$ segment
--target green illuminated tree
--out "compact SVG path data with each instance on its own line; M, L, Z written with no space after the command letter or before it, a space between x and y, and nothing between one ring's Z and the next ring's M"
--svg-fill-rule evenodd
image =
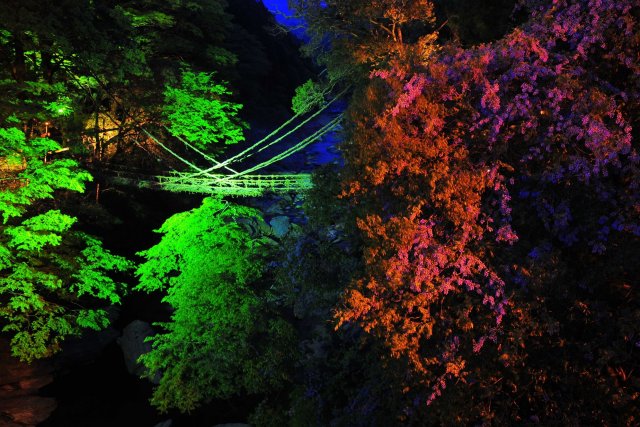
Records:
M325 95L329 92L318 83L310 79L295 89L295 94L292 100L292 111L297 115L301 115L307 113L315 108L319 108L325 104Z
M206 149L212 144L233 144L244 141L243 129L247 126L237 117L242 105L224 100L231 94L224 83L218 83L213 80L215 75L201 72L183 71L179 87L168 86L164 92L165 98L164 112L170 123L168 130L172 135L183 138L200 149Z
M252 237L241 221L253 220L262 221L259 211L225 202L218 198L206 198L199 208L171 216L157 232L163 233L162 240L155 246L141 253L147 260L138 269L137 274L140 278L138 289L146 291L166 290L167 294L163 300L171 305L174 311L170 322L158 324L165 330L151 339L153 350L140 358L151 378L161 372L162 378L153 395L152 403L163 410L173 407L186 412L213 398L227 398L235 394L264 392L284 381L283 364L291 353L292 332L287 323L270 317L262 297L263 293L255 285L264 270L264 240Z
M54 354L66 336L79 334L85 328L97 330L104 328L108 323L107 312L100 306L119 303L123 285L110 278L108 272L121 272L130 268L130 263L123 258L110 254L96 239L71 229L77 219L56 209L50 209L46 199L53 199L55 190L83 191L85 182L92 178L89 174L78 169L75 160L65 159L42 163L46 153L61 148L54 140L42 138L28 140L22 131L15 128L0 128L0 212L2 219L0 226L0 329L11 336L12 354L27 362Z
M175 68L181 62L185 62L209 69L224 65L233 64L236 60L235 55L222 47L225 36L231 25L231 17L226 11L228 5L226 0L191 0L187 2L183 0L128 0L118 2L115 11L122 14L132 27L133 40L157 68Z

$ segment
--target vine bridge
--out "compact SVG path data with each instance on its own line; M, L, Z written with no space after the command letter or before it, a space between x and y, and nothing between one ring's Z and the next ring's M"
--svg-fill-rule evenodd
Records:
M299 192L312 188L311 174L304 173L294 174L277 174L263 175L259 174L249 175L249 174L234 178L224 174L211 174L205 177L193 177L191 173L173 172L162 175L148 175L127 171L111 169L102 169L103 174L112 184L127 186L133 186L143 189L148 189L211 195L216 194L222 194L230 196L253 197L262 195L267 192L281 193L292 192Z
M178 135L172 135L186 147L206 160L209 166L204 168L181 156L146 129L140 129L154 143L189 168L188 172L173 171L157 175L148 175L125 169L110 168L108 164L100 172L104 178L117 185L135 186L141 188L203 194L217 194L231 196L259 196L268 192L282 193L287 192L299 192L312 188L311 173L258 174L254 173L286 158L339 129L344 113L339 113L321 124L319 128L290 147L282 149L270 158L252 166L239 171L229 167L254 156L270 147L282 142L315 119L320 119L319 115L345 94L345 89L328 102L320 103L316 99L323 99L330 91L325 89L303 108L299 108L295 115L269 134L237 154L222 161L217 160L199 149ZM225 173L219 172L223 168Z

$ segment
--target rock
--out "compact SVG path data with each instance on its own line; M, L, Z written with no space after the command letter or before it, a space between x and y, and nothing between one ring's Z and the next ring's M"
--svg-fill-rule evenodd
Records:
M11 422L17 425L28 426L34 426L47 419L56 407L56 399L37 396L23 396L10 399L0 400L0 420L7 419Z
M173 421L170 419L165 421L164 421L157 424L153 427L170 427L173 425Z
M48 418L57 405L55 399L42 397L36 395L39 389L53 382L53 364L48 360L38 360L27 365L11 355L9 341L0 339L0 427L17 427L34 426Z
M26 393L36 391L40 388L52 382L53 364L47 360L38 360L28 364L21 361L11 355L9 342L5 340L0 340L0 390L7 389L19 389Z
M133 375L140 377L144 375L146 368L136 361L141 355L149 352L152 348L151 343L145 342L146 338L154 335L154 331L149 323L139 320L135 320L124 328L122 336L117 340L123 352L124 359L128 372ZM159 378L153 378L152 381L155 385L159 383Z
M0 400L13 397L34 394L41 388L51 383L54 380L51 374L52 370L49 364L42 364L35 362L33 366L24 364L21 370L19 365L14 363L13 361L0 358L0 375ZM11 367L10 375L4 375L7 371L6 367Z
M249 218L243 217L237 219L237 223L243 226L243 227L250 235L253 238L260 236L260 228L258 223L255 218Z
M276 237L281 238L285 236L289 231L291 226L289 218L286 216L276 216L270 220L270 225L273 231L273 233Z
M263 211L266 216L274 216L281 215L285 212L281 204L281 199L275 201L269 205L265 208L262 209Z

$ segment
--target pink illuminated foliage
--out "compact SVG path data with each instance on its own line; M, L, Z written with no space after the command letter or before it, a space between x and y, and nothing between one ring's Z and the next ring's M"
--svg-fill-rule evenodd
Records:
M531 387L551 381L525 367L527 339L541 346L557 347L564 338L550 344L540 344L540 335L558 336L554 328L562 313L538 315L552 310L543 305L550 294L533 300L530 293L548 286L549 277L559 277L556 255L569 251L601 264L609 248L632 253L640 236L640 160L636 143L640 108L640 7L635 0L529 1L531 18L498 41L467 49L447 44L436 54L420 64L393 60L371 72L369 83L351 105L351 142L346 149L349 177L345 180L343 196L358 209L358 226L366 246L364 248L365 274L352 284L336 314L339 325L354 323L384 340L392 356L406 359L413 373L409 382L429 385L422 401L431 405L453 379L459 383L475 384L501 381L500 369L517 368ZM629 276L628 271L610 279L611 286ZM606 367L585 368L586 376ZM547 262L537 277L532 272ZM490 419L490 411L479 412Z

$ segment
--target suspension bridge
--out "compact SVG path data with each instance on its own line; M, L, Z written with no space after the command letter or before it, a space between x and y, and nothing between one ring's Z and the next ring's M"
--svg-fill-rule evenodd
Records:
M213 174L203 177L193 177L191 173L179 172L172 172L162 175L150 175L108 168L101 168L100 174L114 185L131 186L143 189L159 190L197 194L210 195L220 194L228 196L249 197L259 196L269 192L278 193L301 192L312 188L311 174L302 173L296 174L249 174L234 178L230 178L224 174Z
M139 188L200 194L249 197L262 195L269 192L277 193L302 192L313 187L310 173L259 174L255 173L302 150L311 144L338 130L343 117L342 112L329 120L308 136L266 160L242 170L234 170L231 166L247 159L283 141L317 118L346 92L345 90L318 107L314 110L310 108L301 110L280 126L266 136L232 157L219 161L208 154L203 152L179 136L172 135L189 149L207 161L210 165L204 168L181 156L145 128L139 129L153 142L173 157L188 167L189 171L172 171L157 175L148 175L127 169L111 168L107 165L100 170L100 175L115 185L135 186ZM224 173L218 172L224 168Z

